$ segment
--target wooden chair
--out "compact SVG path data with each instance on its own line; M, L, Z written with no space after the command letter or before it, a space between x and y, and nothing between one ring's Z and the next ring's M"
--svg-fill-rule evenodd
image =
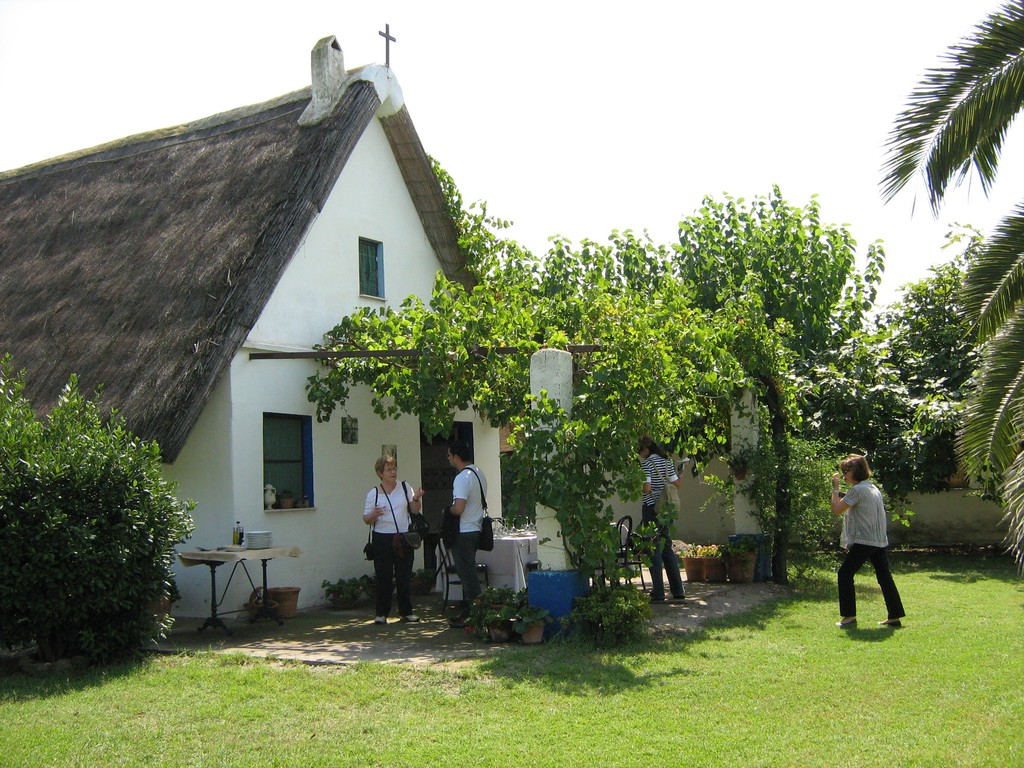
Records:
M439 543L440 556L435 576L441 573L443 581L444 595L442 609L442 613L445 612L450 601L450 588L457 585L461 587L462 583L454 564L453 556L442 539ZM489 586L488 569L486 564L476 563L477 572L485 587Z

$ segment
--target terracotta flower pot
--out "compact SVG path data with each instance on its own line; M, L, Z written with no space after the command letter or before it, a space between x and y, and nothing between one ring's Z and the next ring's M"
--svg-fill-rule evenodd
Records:
M528 625L525 631L521 636L521 640L523 644L538 644L543 642L545 625L544 622L535 622Z
M708 582L725 582L727 578L726 564L724 559L719 557L706 557L702 558L704 567L704 580Z
M686 581L691 583L703 581L705 576L703 558L699 557L682 557L686 577Z
M414 577L410 582L410 590L413 595L427 595L434 591L435 581L432 577L426 578Z
M512 638L513 632L511 621L496 621L487 624L488 634L491 642L507 642Z
M748 583L753 581L756 554L751 552L740 555L730 555L726 560L728 579L730 582L741 583Z

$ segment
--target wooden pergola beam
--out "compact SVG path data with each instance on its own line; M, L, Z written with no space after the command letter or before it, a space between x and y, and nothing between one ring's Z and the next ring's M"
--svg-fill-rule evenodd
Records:
M253 352L248 355L250 360L315 359L321 360L355 358L417 357L421 354L421 350L403 349L396 350L316 350L297 352ZM501 346L503 347L476 347L470 350L471 354L478 357L482 357L491 352L499 354L515 354L524 351L519 347ZM599 351L602 345L568 345L565 350L573 354L579 354Z

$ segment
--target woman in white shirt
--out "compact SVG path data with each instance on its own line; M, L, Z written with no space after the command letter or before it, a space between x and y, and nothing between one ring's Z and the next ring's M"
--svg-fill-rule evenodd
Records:
M393 591L397 588L399 613L403 622L418 622L420 618L413 613L410 589L414 550L407 545L403 534L409 531L409 513L421 511L424 492L422 487L413 492L406 483L397 481L397 459L389 453L376 460L374 468L381 482L368 492L364 504L363 521L373 527L372 539L377 592L375 624L386 624L391 608Z
M905 614L901 599L891 574L887 557L887 518L881 493L868 479L872 475L865 456L850 454L840 464L840 471L832 475L831 507L833 514L844 517L840 545L847 549L847 554L838 572L838 587L841 619L836 626L847 628L855 626L857 620L854 576L866 561L871 560L886 605L888 616L880 625L890 627L899 627ZM839 483L843 478L852 485L843 496L839 492Z

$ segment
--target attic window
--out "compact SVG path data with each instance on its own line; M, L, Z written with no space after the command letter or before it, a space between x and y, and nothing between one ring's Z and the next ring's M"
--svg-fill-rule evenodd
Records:
M359 238L359 288L360 294L384 299L384 274L383 247L382 243L366 239Z

